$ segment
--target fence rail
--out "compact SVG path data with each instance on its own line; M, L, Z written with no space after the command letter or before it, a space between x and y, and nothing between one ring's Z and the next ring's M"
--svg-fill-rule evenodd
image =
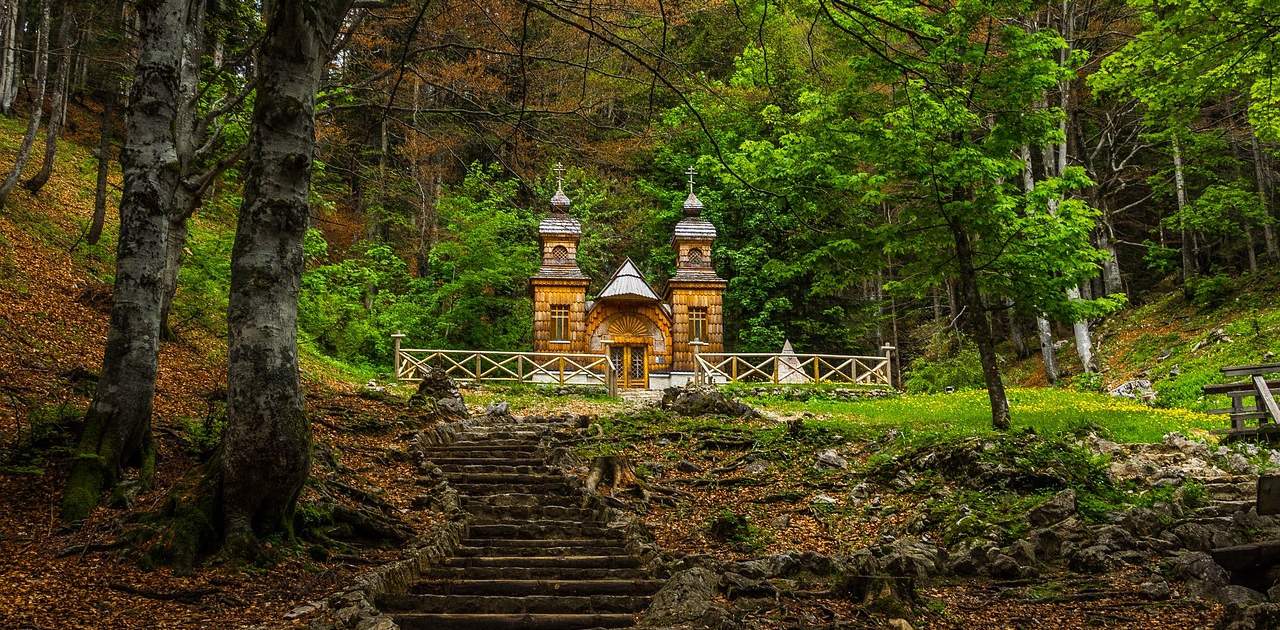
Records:
M883 346L883 356L868 356L809 354L751 353L700 353L695 356L695 381L702 383L764 382L773 383L844 383L894 386L892 366L893 346Z
M616 377L612 364L606 355L586 354L422 349L401 348L401 336L394 336L394 372L397 381L420 381L419 371L428 368L439 368L454 380L476 382L510 382L603 385L612 396L616 391Z

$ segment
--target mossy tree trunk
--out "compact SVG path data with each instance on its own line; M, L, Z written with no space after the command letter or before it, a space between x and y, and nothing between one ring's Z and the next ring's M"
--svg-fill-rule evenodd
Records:
M199 26L202 4L197 0L147 0L140 5L139 55L126 118L127 139L120 157L124 180L120 209L120 226L112 311L101 377L87 416L78 451L63 497L62 516L67 523L84 519L99 502L103 489L113 486L126 465L146 466L154 455L150 448L150 425L158 362L159 338L170 214L181 179L179 105L183 100L182 61L193 21Z
M302 241L309 221L309 199L314 142L314 102L332 45L351 0L281 0L266 5L267 33L259 53L257 97L254 104L252 136L247 157L246 182L233 250L229 312L228 418L220 462L220 510L225 545L232 550L249 548L258 537L277 532L291 533L294 507L309 470L311 430L304 411L298 371L297 326L298 293L303 265Z

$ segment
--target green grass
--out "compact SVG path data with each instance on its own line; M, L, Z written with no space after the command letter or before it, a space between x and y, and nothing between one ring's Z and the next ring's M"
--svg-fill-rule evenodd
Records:
M857 438L874 438L892 429L900 430L905 440L911 442L932 438L954 438L994 435L986 392L978 389L950 394L915 394L886 399L844 402L819 400L796 402L772 398L747 399L749 403L777 413L813 413L816 417L812 424ZM1102 394L1055 389L1018 389L1009 390L1014 429L1029 427L1044 436L1069 434L1087 426L1099 427L1109 438L1122 442L1156 442L1166 433L1175 431L1202 436L1212 429L1225 427L1222 418L1182 409L1155 409L1133 401Z

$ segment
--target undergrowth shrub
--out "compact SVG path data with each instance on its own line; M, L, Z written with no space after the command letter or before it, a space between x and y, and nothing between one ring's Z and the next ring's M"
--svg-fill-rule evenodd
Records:
M950 328L941 328L932 334L925 345L926 352L911 363L905 381L906 390L915 393L932 393L945 392L948 388L961 389L978 388L984 386L984 377L976 346L963 335Z

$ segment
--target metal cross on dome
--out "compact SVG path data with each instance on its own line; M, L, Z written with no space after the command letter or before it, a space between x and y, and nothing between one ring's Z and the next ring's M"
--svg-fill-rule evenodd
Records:
M694 177L697 173L697 172L693 165L690 165L685 172L688 177L689 191L692 195L694 186Z
M563 176L566 169L561 162L557 162L553 168L556 173L557 179L557 192L563 192Z

